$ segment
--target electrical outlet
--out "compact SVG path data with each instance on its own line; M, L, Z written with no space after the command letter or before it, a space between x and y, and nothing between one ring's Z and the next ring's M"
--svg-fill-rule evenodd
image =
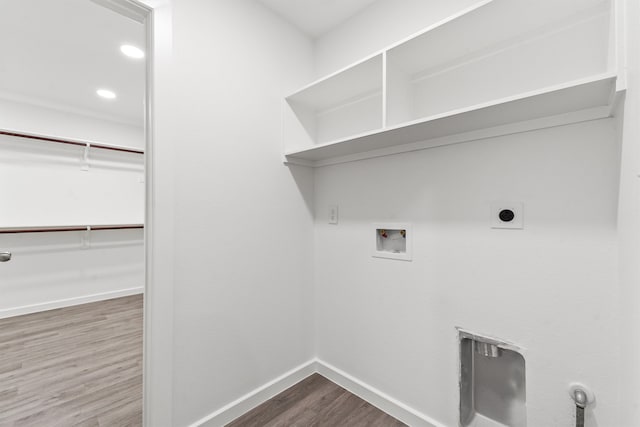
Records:
M502 229L523 229L524 225L523 210L523 204L519 202L495 202L491 204L491 228Z
M328 223L331 224L338 224L338 206L336 205L331 205L329 206Z

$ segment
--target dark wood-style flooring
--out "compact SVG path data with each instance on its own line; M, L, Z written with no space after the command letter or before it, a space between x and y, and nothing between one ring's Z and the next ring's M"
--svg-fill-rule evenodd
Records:
M143 295L131 296L9 318L0 320L0 426L29 427L133 427L142 425L142 365Z
M137 427L142 425L142 340L143 296L132 296L9 318L0 320L0 427ZM230 423L227 427L400 427L404 424L318 374L314 374Z
M228 424L226 427L395 427L406 426L401 422L318 374L314 374Z

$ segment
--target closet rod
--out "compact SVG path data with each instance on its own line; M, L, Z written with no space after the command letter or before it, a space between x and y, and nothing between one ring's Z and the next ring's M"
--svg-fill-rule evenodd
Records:
M83 142L56 138L17 132L0 130L0 135L4 135L9 136L25 138L57 143L71 145L86 147L88 143L93 148L132 153L140 154L144 154L144 150L122 147L121 147L89 142Z
M115 225L101 225L79 226L54 226L32 227L28 227L0 228L0 234L10 234L31 233L54 232L88 231L89 227L91 231L112 230L137 229L144 229L144 224L117 224Z

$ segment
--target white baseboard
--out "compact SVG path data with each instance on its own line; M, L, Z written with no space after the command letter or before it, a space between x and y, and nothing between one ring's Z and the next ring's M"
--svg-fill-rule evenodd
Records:
M291 370L262 386L252 391L228 404L211 414L193 423L190 427L222 427L245 413L256 407L316 372L316 364L314 359Z
M144 287L137 287L120 290L82 296L45 302L41 303L4 309L0 309L0 319L38 312L67 307L88 303L144 293Z
M222 427L247 412L263 403L314 373L318 373L385 412L412 427L446 427L445 425L410 407L327 363L317 359L313 359L291 370L277 378L237 399L209 415L193 423L188 427Z
M352 393L406 424L412 427L446 427L445 425L418 411L399 401L341 370L327 363L320 360L316 360L316 367L318 373Z

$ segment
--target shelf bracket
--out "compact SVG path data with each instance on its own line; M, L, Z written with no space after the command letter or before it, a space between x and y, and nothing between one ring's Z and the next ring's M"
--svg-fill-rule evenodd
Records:
M91 242L91 226L87 226L85 231L83 232L82 239L82 249L86 249L90 248Z
M88 143L85 146L83 158L83 165L81 166L81 170L84 171L89 171L89 152L92 144Z

